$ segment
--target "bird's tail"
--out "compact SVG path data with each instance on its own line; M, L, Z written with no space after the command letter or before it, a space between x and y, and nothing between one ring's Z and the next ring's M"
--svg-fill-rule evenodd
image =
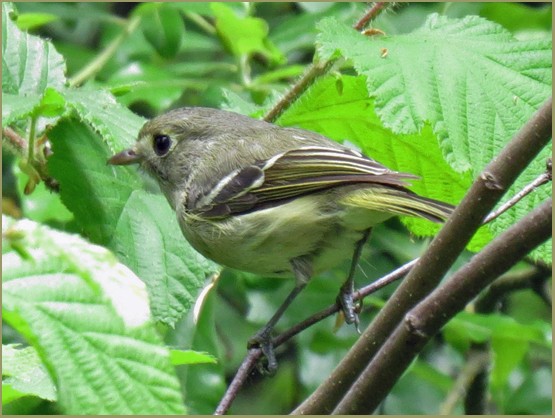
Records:
M369 188L360 189L342 199L342 203L349 206L360 207L387 213L412 216L424 218L434 222L440 223L446 220L454 210L454 206L437 200L420 196L404 188L378 187L367 187Z

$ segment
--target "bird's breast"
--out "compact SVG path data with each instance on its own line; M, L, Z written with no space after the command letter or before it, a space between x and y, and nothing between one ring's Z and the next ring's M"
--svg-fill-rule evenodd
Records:
M298 257L309 257L312 261L314 274L326 270L352 255L355 243L362 235L361 231L348 230L341 226L342 220L337 208L330 206L328 196L309 195L279 206L265 209L242 215L231 216L221 220L207 220L182 212L178 214L179 223L186 238L195 249L205 256L222 265L236 269L262 275L274 277L292 277L291 260Z

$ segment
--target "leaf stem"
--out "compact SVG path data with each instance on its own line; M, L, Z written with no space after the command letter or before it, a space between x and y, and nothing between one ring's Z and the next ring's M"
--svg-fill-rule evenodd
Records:
M201 29L210 35L214 35L216 34L216 30L214 26L207 20L204 17L197 13L191 12L184 12L184 16L190 20L194 23Z
M133 33L141 22L141 16L133 16L127 23L120 34L120 35L110 42L106 48L74 76L69 81L69 86L74 87L79 86L87 80L95 76L105 65L115 53L117 49L129 35Z
M33 165L34 159L34 154L36 129L36 125L38 117L34 112L31 117L29 136L27 154L27 164L32 165Z

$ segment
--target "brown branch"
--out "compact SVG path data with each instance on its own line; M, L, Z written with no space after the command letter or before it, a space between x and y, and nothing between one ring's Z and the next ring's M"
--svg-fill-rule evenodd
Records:
M338 59L330 59L322 62L316 62L308 67L307 71L303 75L293 86L274 106L266 115L263 119L268 122L275 122L283 113L286 110L312 85L317 79L328 72Z
M490 211L501 198L507 189L547 143L551 137L552 103L551 97L532 117L501 152L498 157L486 167L425 253L374 320L324 383L293 412L300 414L330 414L357 378L363 367L370 362L409 310L434 289L462 251Z
M392 3L386 2L376 2L353 26L353 29L360 31L372 20L376 18L385 8Z
M12 151L16 154L21 157L25 156L27 152L28 145L27 141L11 128L7 127L2 129L2 136L7 139L7 143Z
M231 405L231 404L236 397L240 389L246 380L250 372L254 367L262 354L262 350L255 348L251 349L236 373L224 396L220 402L213 415L222 415L226 413Z
M448 280L406 314L402 322L368 365L333 412L335 414L371 414L385 398L395 383L429 340L452 318L468 304L480 291L513 266L531 251L551 237L551 221L552 200L549 199L491 242ZM409 274L415 271L418 265Z

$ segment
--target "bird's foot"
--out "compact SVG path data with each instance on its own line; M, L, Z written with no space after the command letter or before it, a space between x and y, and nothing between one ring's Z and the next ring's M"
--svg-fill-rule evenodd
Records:
M266 375L273 376L277 369L277 362L274 348L271 336L271 330L264 328L261 330L248 340L248 349L258 348L262 351L263 357L258 361L257 368L261 374Z
M355 324L356 330L360 335L359 322L359 318L358 314L361 310L362 305L360 301L354 301L354 293L353 289L346 287L342 287L337 299L341 307L345 320L346 324Z

